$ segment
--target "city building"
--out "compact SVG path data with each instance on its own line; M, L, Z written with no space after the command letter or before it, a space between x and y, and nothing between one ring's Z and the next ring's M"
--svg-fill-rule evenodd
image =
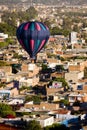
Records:
M69 36L69 41L72 46L72 50L73 48L75 43L77 43L77 32L71 32Z
M75 93L71 92L73 93L69 94L69 102L72 103L73 103L78 100L79 101L82 103L83 102L87 102L87 94L85 92L84 94L73 92Z
M73 71L69 72L66 72L65 74L65 78L67 82L73 81L71 82L73 83L78 83L78 81L84 77L84 71Z

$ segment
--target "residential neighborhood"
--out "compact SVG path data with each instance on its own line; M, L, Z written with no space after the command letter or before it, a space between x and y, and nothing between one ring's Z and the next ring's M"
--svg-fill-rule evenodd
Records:
M38 13L36 20L43 22L49 26L50 36L46 44L36 55L36 59L32 60L31 56L28 53L20 44L17 38L15 31L20 24L26 20L16 19L16 14L20 10L27 13L29 7L30 9L32 5L26 5L26 1L25 3L20 4L20 6L16 4L13 8L9 8L9 6L2 4L0 7L3 11L0 11L0 111L4 110L0 114L0 124L11 124L10 127L13 126L19 130L26 129L29 122L34 120L38 122L41 127L45 130L45 127L50 128L55 123L63 125L68 129L65 130L85 130L87 126L87 25L87 17L85 16L87 11L87 6L73 6L57 7L57 6L38 4L37 6L34 2L32 8L35 8ZM8 21L6 15L5 17L4 11L10 12L15 16L15 18L9 15ZM11 107L11 109L5 111L8 113L5 113L4 105L7 105ZM8 25L11 25L13 28L13 30L9 27L12 32L8 31ZM67 12L71 12L72 17L70 20L70 14ZM15 23L11 23L13 19ZM5 23L5 22L10 22L10 24ZM7 30L3 29L6 26ZM68 20L69 24L66 24ZM32 43L32 49L33 47L33 41ZM83 13L80 12L83 10ZM27 25L25 29L26 31Z

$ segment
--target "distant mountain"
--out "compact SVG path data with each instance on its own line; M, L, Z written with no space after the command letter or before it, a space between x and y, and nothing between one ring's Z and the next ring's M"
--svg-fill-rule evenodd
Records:
M18 3L22 1L20 0L0 0L0 4L4 4L11 3Z
M52 4L57 5L87 5L87 0L0 0L0 4L7 4L5 3L12 4L10 3L14 4L17 3L15 4L23 2L27 2L32 3L30 2L35 3L40 3L48 5L49 4L50 5L54 5Z

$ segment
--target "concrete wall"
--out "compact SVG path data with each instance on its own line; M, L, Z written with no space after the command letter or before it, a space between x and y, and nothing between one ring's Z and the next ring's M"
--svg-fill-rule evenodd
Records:
M84 72L83 71L81 72L71 72L65 73L65 78L67 82L70 80L71 80L76 83L78 82L78 80L84 77Z

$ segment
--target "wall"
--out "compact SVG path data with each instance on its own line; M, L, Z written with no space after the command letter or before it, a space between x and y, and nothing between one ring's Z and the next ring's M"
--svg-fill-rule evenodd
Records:
M81 72L71 72L65 73L65 78L67 81L68 82L69 80L73 80L72 81L77 83L79 79L83 78L84 76L84 72L83 71Z

